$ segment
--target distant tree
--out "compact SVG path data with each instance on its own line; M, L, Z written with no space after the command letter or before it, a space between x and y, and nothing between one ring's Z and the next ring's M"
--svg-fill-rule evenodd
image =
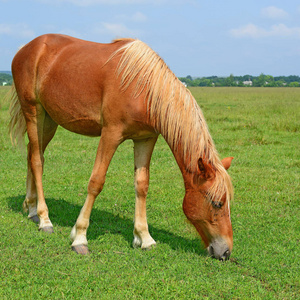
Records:
M2 84L8 85L12 85L13 81L13 79L11 75L6 73L0 73L0 86L4 85Z
M253 81L253 78L255 78L251 75L244 75L243 77L242 75L242 80L245 81Z
M279 76L275 77L261 73L258 77L250 75L239 76L235 76L231 73L229 77L219 77L215 76L196 78L193 79L189 74L187 77L180 77L179 79L183 82L188 86L213 86L217 87L228 86L240 86L238 87L246 86L242 83L245 81L252 81L253 86L260 87L277 87L292 86L296 87L300 86L300 77L295 75L287 76L289 77L283 76ZM290 80L293 79L293 81Z
M212 80L218 79L218 76L210 76L205 78Z
M274 79L273 76L269 75L265 75L265 85L272 84L273 81L274 83Z
M191 85L196 87L197 85L198 87L201 81L201 79L199 78L195 78L192 83L193 84Z
M191 80L186 77L179 77L179 80L183 82L188 86L192 86L192 80Z
M282 76L274 77L274 79L275 81L282 80L288 84L292 82L300 82L300 77L295 75L291 75L289 76Z
M265 80L265 76L262 72L259 76L259 77L254 78L253 81L253 86L260 87L261 87L265 86L266 78Z
M242 87L244 87L245 86L243 82L243 80L239 80L237 86Z
M201 78L200 83L199 81L199 86L212 86L212 81L209 79L205 78Z
M274 82L274 86L278 87L282 87L286 85L286 82L282 79Z
M235 81L234 76L233 74L229 74L231 75L225 79L225 86L235 86L237 85Z

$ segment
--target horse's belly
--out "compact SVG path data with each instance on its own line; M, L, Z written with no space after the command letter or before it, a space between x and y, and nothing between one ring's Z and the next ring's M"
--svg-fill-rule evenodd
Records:
M89 101L87 102L81 99L79 99L76 101L69 99L65 99L66 101L61 100L56 102L54 97L50 100L49 98L48 101L44 98L41 102L46 111L49 115L56 123L69 131L84 135L93 136L100 136L102 127L101 124L100 108L100 104L96 105L96 104Z
M92 120L82 119L75 119L77 120L73 120L67 123L59 124L60 125L64 128L72 132L84 135L91 136L100 136L101 134L101 128L100 124Z

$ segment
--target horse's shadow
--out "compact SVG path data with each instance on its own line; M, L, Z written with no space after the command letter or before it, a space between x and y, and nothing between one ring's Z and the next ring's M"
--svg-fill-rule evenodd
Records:
M133 221L127 218L124 218L118 215L115 215L106 211L93 208L90 224L88 231L88 239L92 240L97 239L102 235L109 233L114 234L119 234L123 236L130 246L133 239ZM187 252L196 253L202 256L207 256L207 252L201 247L200 242L198 238L192 239L185 238L172 233L149 224L149 230L156 241L168 244L171 248L175 250L179 249ZM55 228L55 224L65 227L70 227L70 231L78 216L82 206L72 204L62 199L47 198L47 205L50 212L50 216ZM25 198L25 195L21 195L7 198L8 206L14 211L19 213L22 209L22 204Z

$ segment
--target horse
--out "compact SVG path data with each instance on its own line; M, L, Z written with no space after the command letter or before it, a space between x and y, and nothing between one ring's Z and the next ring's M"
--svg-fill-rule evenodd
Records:
M233 235L230 214L230 202L233 197L233 186L227 170L230 166L233 157L220 159L202 112L191 93L174 74L159 55L142 41L135 39L118 39L106 44L91 42L60 34L46 34L36 38L21 48L12 60L12 71L14 82L11 99L9 132L13 143L24 142L24 134L28 134L26 197L22 207L28 211L28 218L39 224L39 230L52 233L53 229L43 191L42 179L45 149L55 134L58 125L72 132L88 136L101 136L93 168L87 188L87 197L74 226L71 231L72 250L80 254L89 254L87 235L90 216L95 199L103 189L106 173L111 160L117 148L124 140L131 139L134 144L134 170L135 204L133 240L133 246L148 250L157 244L149 233L146 212L146 199L149 183L149 171L150 159L158 136L162 135L169 146L182 173L185 190L183 210L188 220L196 229L203 241L210 256L220 260L229 259L233 246Z

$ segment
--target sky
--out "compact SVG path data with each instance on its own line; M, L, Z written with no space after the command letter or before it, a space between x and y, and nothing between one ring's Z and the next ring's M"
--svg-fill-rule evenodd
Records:
M0 71L10 70L11 62L18 48L40 35L47 33L58 33L70 35L79 38L102 43L108 43L116 38L125 37L137 38L145 42L161 56L173 72L179 77L184 77L188 75L196 77L215 76L227 76L231 74L238 76L247 74L257 76L262 73L274 76L300 75L300 0L253 0L249 1L237 0L197 0L73 0L0 0Z

